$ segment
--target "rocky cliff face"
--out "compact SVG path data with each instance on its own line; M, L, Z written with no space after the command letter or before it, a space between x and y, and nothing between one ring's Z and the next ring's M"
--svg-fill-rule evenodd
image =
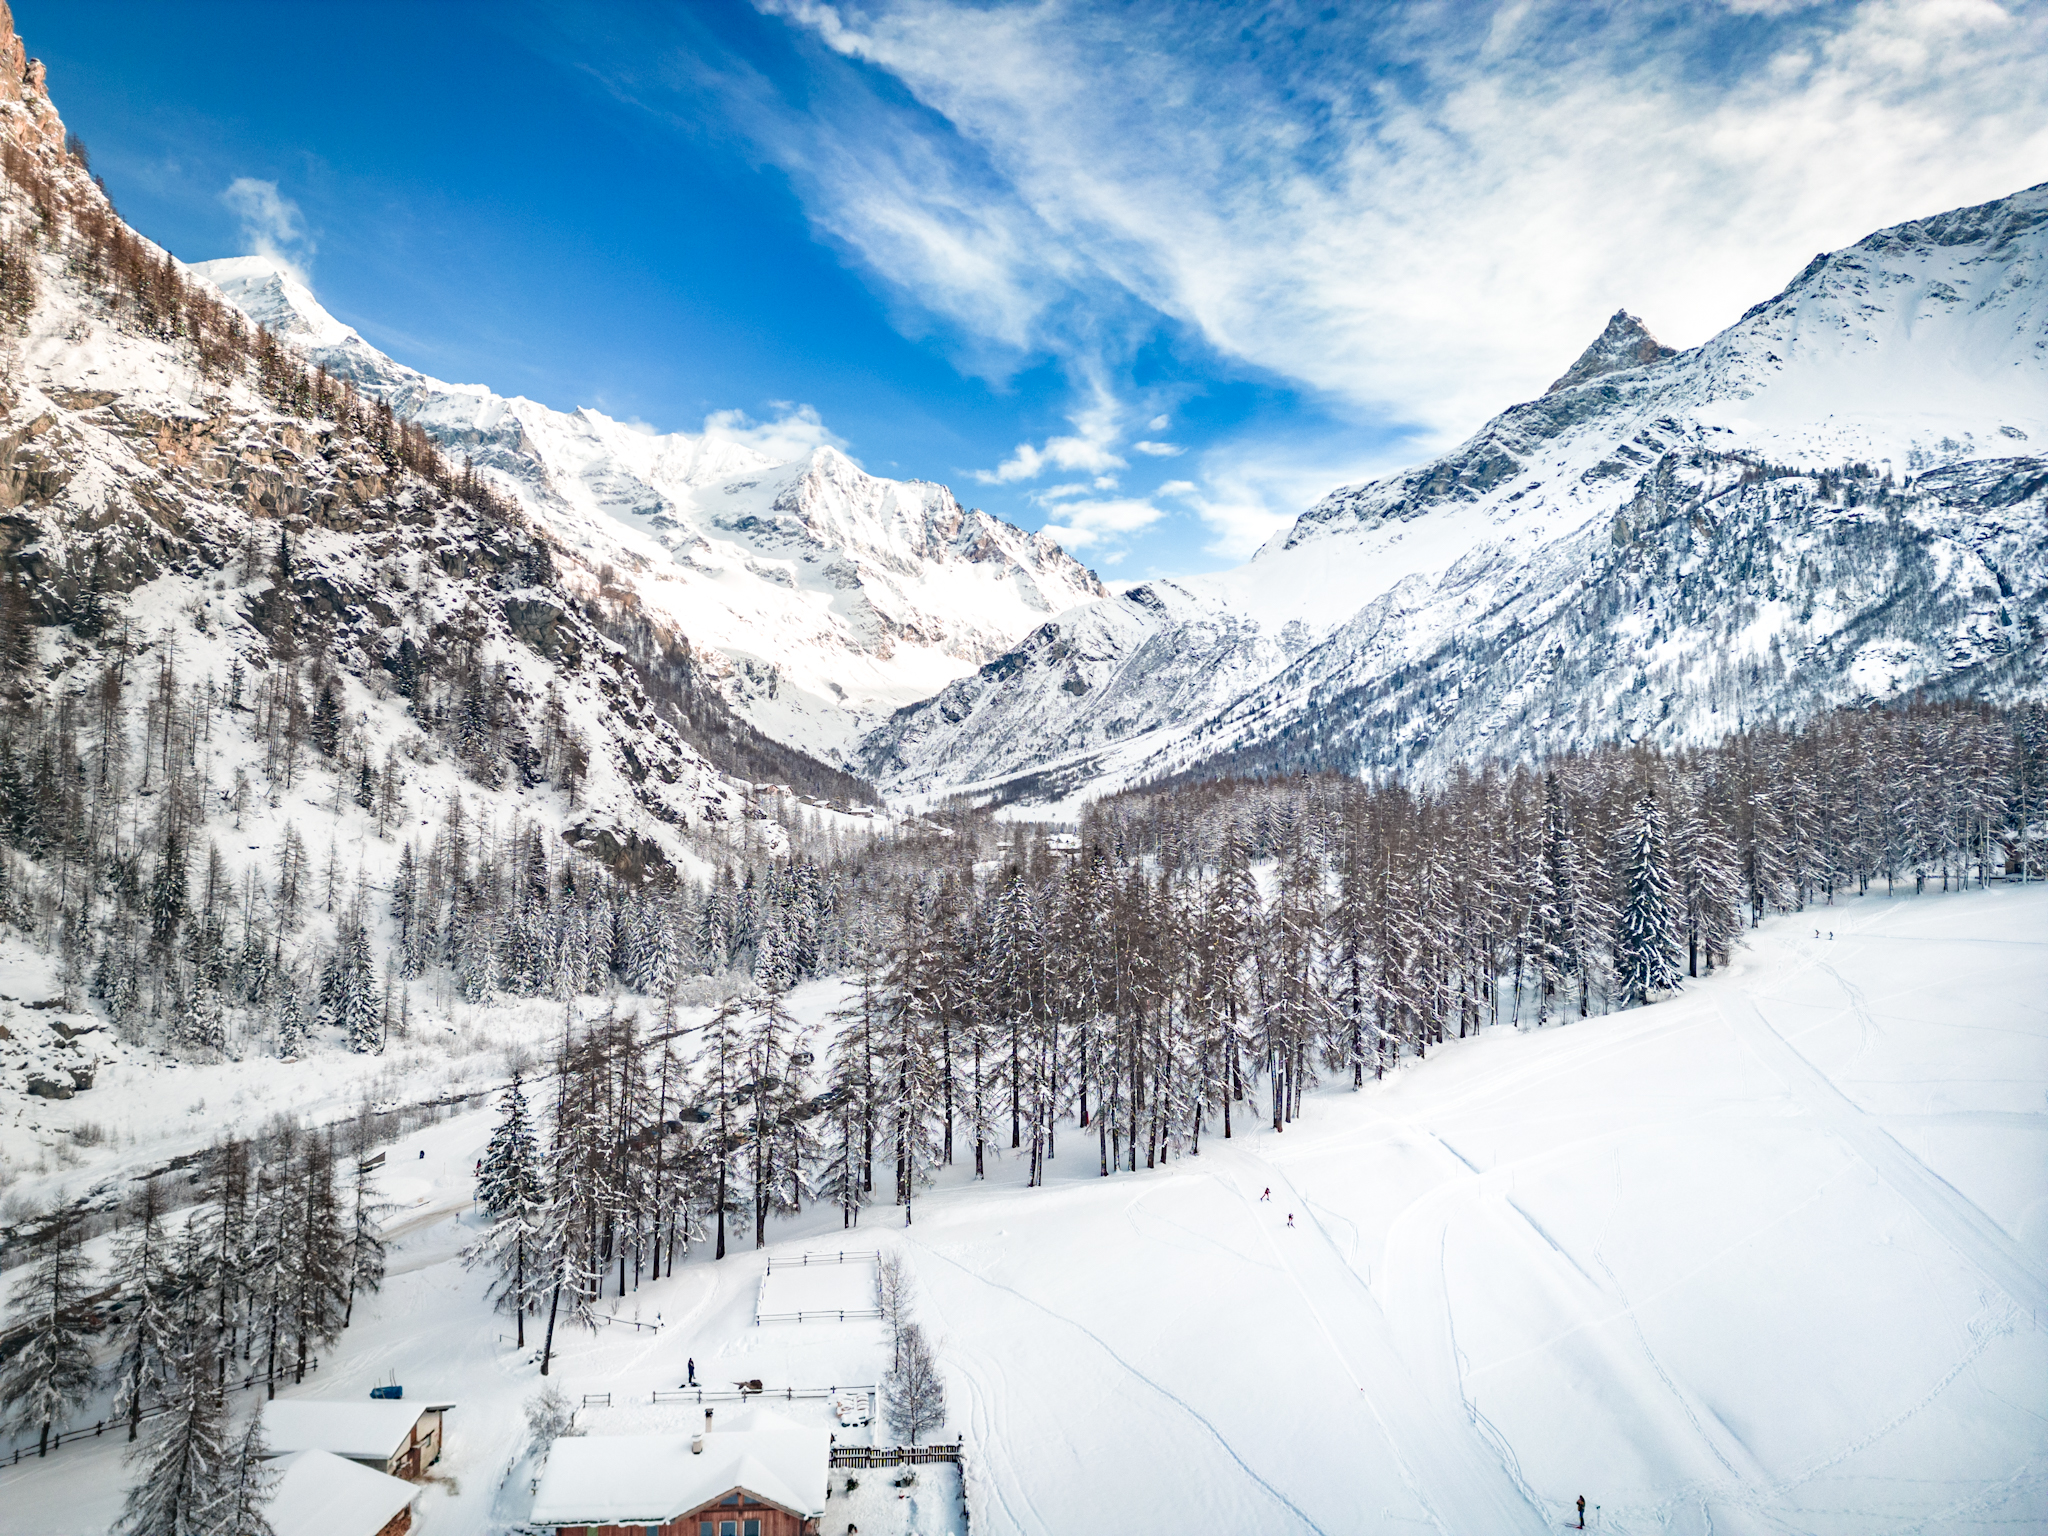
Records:
M192 267L244 313L423 428L448 452L474 461L592 569L608 565L639 606L705 654L721 688L747 717L780 739L835 756L888 712L975 668L1060 611L1107 595L1099 582L1053 542L962 506L943 485L871 476L829 445L793 463L714 434L651 434L589 410L563 412L478 386L446 384L398 364L327 313L297 279L263 258L234 258Z
M1685 742L1745 720L1910 694L2035 693L2043 687L2048 566L2048 270L2048 185L1886 231L1811 263L1789 286L1700 348L1672 355L1624 312L1544 397L1510 408L1449 454L1394 477L1333 492L1240 570L1180 583L1151 583L1067 615L929 702L901 711L862 745L861 764L900 793L968 789L1054 801L1167 774L1235 768L1400 766L1432 774L1486 753L1547 751L1618 738Z

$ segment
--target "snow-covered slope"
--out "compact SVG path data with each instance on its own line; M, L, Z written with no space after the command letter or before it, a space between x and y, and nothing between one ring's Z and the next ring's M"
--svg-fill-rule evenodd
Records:
M388 400L401 417L418 422L451 453L473 457L594 570L611 564L614 584L631 587L644 611L719 659L726 693L758 727L805 750L836 756L877 719L974 669L1062 610L1105 594L1100 582L1051 541L962 506L941 484L873 477L829 445L794 463L716 434L655 434L586 409L567 413L479 386L446 384L392 361L326 312L304 286L268 258L246 257L200 263L188 269L214 283L229 301L341 377Z
M650 1403L682 1380L839 1388L876 1381L888 1362L878 1323L756 1324L762 1270L808 1251L888 1248L902 1255L946 1379L949 1421L932 1439L964 1437L972 1531L1007 1536L1166 1531L1534 1533L1570 1525L1579 1495L1595 1532L1839 1536L1930 1531L1967 1536L2040 1529L2048 1501L2041 1423L2048 1417L2048 1039L2040 1006L2048 893L2038 886L1950 895L1848 898L1822 912L1769 918L1734 964L1669 1002L1552 1029L1489 1028L1360 1091L1318 1090L1283 1136L1257 1127L1153 1171L1098 1177L1093 1136L1064 1127L1043 1188L999 1144L980 1183L962 1166L921 1199L909 1230L884 1202L847 1233L830 1204L771 1221L769 1247L710 1262L707 1250L616 1305L621 1317L665 1327L558 1331L552 1381L614 1403L579 1416L586 1434L695 1428L699 1407ZM522 1405L540 1381L458 1254L477 1233L471 1174L494 1118L482 1108L407 1136L386 1165L392 1276L293 1398L356 1398L398 1368L409 1390L460 1402L421 1517L434 1536L478 1536L520 1527L532 1504ZM117 1059L90 1096L38 1108L53 1129L96 1121L107 1134L25 1183L38 1196L136 1173L306 1100L308 1069L259 1059L183 1067L172 1081ZM105 1532L133 1475L114 1432L0 1470L0 1506L21 1529L61 1536ZM894 1506L875 1521L835 1480L830 1531L947 1530L927 1482L919 1520L880 1475L861 1475ZM415 1092L481 1087L488 1060L416 1068ZM499 1022L500 1037L539 1042L560 1025L556 1003ZM356 1103L369 1058L328 1059L331 1105ZM821 982L790 998L805 1020L824 1021L838 988ZM823 1403L774 1405L823 1426Z
M1666 742L1713 734L1741 719L1911 692L2040 687L2048 552L2048 184L1993 203L1898 226L1814 261L1784 291L1699 348L1675 354L1622 313L1546 395L1507 410L1455 451L1406 473L1332 493L1241 568L1212 577L1144 584L1068 614L931 701L901 712L862 745L862 765L899 792L1002 786L1006 795L1052 800L1224 760L1247 766L1414 764L1432 772L1471 756L1651 735Z

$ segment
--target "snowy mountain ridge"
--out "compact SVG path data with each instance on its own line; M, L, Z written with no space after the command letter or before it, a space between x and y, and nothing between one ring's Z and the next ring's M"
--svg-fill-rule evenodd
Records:
M1106 588L1053 541L962 506L943 485L871 476L831 445L793 463L717 432L653 434L588 409L565 412L475 385L447 384L393 361L327 312L289 270L262 256L197 263L186 269L214 284L229 302L341 378L388 401L401 418L419 423L450 454L471 457L588 566L624 572L641 608L717 660L721 686L738 709L769 734L820 755L837 756L864 728L995 656L1062 609L1106 595Z
M1891 228L1811 263L1786 288L1700 347L1676 354L1623 312L1543 397L1510 408L1449 454L1401 474L1332 492L1236 571L1142 584L1062 616L977 673L897 715L863 742L859 764L894 793L978 792L1049 804L1192 769L1410 766L1430 774L1479 756L1562 750L1610 739L1700 740L1747 720L1912 693L2040 691L2048 510L2048 186Z

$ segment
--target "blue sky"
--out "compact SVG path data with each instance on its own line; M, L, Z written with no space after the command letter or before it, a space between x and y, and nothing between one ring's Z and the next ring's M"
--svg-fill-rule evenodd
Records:
M784 442L837 441L873 471L948 481L966 502L1056 534L1107 576L1135 577L1233 564L1322 492L1442 448L1558 374L1616 307L1628 306L1670 343L1695 344L1787 280L1809 256L1889 223L2004 194L2048 175L2048 26L2042 7L1959 0L1598 6L1542 3L1313 7L716 3L657 6L235 4L17 0L16 22L130 222L189 260L270 248L298 264L328 307L398 359L443 377L685 431L736 410Z

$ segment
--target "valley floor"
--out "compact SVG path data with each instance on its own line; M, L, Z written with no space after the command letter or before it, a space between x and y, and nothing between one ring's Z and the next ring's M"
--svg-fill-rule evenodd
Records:
M977 1185L950 1174L917 1204L912 1228L885 1204L844 1235L832 1213L779 1224L769 1250L692 1264L617 1304L630 1321L564 1340L555 1377L571 1395L610 1391L619 1405L682 1381L687 1359L714 1386L757 1376L773 1388L870 1385L885 1365L879 1324L755 1324L764 1258L846 1246L899 1248L948 1375L954 1435L964 1436L974 1530L1049 1536L1089 1530L1510 1533L1560 1529L1584 1495L1588 1528L1615 1532L1988 1533L2048 1525L2048 888L2011 888L1962 895L1859 899L1766 923L1732 967L1659 1006L1543 1030L1492 1029L1362 1091L1322 1090L1286 1134L1244 1130L1160 1171L1096 1178L1093 1135L1065 1130L1050 1187L1027 1191L1017 1158ZM506 1531L525 1514L522 1405L538 1378L454 1255L475 1234L468 1175L491 1124L481 1110L452 1118L391 1148L392 1276L301 1396L357 1396L395 1374L414 1393L455 1398L444 1461L421 1506L423 1536ZM112 1435L0 1473L0 1529L56 1535L106 1530L127 1479ZM958 1514L927 1498L909 1528L955 1530Z

